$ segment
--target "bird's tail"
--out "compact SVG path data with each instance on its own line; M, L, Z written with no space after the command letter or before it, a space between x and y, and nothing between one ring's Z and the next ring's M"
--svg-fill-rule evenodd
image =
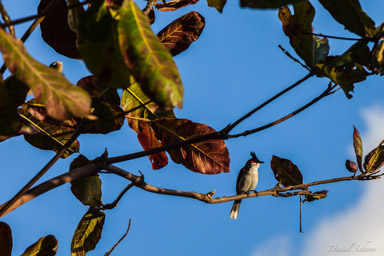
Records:
M230 214L230 218L235 219L237 219L240 205L241 201L242 200L235 200L232 208Z

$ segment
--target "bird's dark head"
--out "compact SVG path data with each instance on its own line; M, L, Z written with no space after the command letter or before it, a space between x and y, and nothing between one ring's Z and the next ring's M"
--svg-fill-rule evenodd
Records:
M251 154L252 158L249 160L254 162L257 163L265 163L263 161L259 160L254 152L249 153Z

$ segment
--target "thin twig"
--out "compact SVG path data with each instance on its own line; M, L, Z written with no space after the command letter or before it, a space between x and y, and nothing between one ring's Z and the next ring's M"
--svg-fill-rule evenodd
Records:
M112 252L122 240L126 237L130 230L131 224L131 217L129 220L129 223L127 231L125 233L113 247L103 256L109 256Z
M301 61L295 58L284 48L279 44L278 47L282 50L284 54L295 62L296 62L301 65L301 66L309 71L311 71L311 69L307 66L305 64L301 63Z
M361 40L363 38L354 38L342 37L329 35L325 35L320 33L304 32L302 32L300 33L311 35L322 37L326 37L329 38L342 40L357 41Z
M299 196L300 208L300 231L299 229L300 233L303 233L302 224L302 203L303 205L302 200L302 195Z
M11 20L7 12L2 3L1 1L0 4L0 11L2 18L6 24L11 23ZM15 36L15 33L14 26L10 25L11 26L8 26L9 33L14 36Z

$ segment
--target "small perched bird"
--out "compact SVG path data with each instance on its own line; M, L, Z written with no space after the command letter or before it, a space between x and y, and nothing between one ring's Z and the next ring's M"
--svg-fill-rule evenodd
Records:
M239 194L248 193L256 188L258 181L258 169L261 163L265 163L264 162L259 160L254 152L251 152L251 154L252 158L248 160L244 167L241 169L239 173L237 178L236 189L236 193ZM235 201L231 210L230 214L230 218L237 219L241 200L235 200Z

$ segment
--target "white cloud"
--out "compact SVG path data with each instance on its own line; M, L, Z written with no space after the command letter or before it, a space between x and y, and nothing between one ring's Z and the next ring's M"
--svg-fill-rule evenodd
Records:
M382 197L384 193L384 180L372 181L365 185L364 192L356 205L348 209L331 219L322 220L316 229L308 234L304 244L303 256L312 255L310 256L338 255L375 256L384 255L384 220L383 216L384 208ZM366 133L361 133L363 144L365 154L377 146L384 137L384 107L376 105L368 109L361 111L366 124ZM362 249L369 250L363 252Z
M251 256L286 256L290 255L291 247L290 248L291 241L290 237L287 235L288 236L284 236L274 237L266 241L255 249L252 253Z

